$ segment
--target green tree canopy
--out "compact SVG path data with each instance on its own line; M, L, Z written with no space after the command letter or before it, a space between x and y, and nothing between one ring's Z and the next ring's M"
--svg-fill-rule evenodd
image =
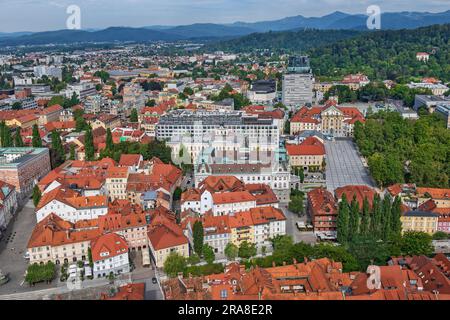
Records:
M164 267L163 269L166 274L170 277L176 277L178 273L183 273L185 270L187 265L186 263L186 259L182 256L175 252L173 252L169 254L164 263Z

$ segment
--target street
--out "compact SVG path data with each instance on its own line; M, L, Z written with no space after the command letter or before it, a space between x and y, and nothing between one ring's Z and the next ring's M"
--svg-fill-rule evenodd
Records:
M8 227L5 237L0 242L0 268L4 274L8 274L10 281L0 287L0 294L9 293L21 292L33 290L42 290L56 285L56 281L52 284L48 285L44 284L37 284L35 287L31 288L26 284L21 285L24 280L24 275L28 265L28 261L23 257L25 253L28 241L36 222L34 210L34 206L31 200L28 200L22 210L18 211Z
M286 234L292 236L294 243L301 242L312 244L316 243L316 238L313 232L300 232L296 226L296 222L301 221L307 222L307 216L306 214L300 217L296 214L295 214L288 210L286 206L280 206L280 208L283 212L286 217Z

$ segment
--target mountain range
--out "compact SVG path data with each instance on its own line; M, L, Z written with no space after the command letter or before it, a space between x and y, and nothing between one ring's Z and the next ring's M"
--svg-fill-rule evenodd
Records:
M179 26L149 26L140 28L122 27L112 27L101 30L92 29L86 30L62 30L32 33L28 32L0 33L0 45L10 46L19 45L34 45L93 42L118 42L171 41L197 39L206 39L239 37L251 34L272 31L281 31L306 29L361 30L367 30L366 24L367 16L363 14L349 14L338 11L321 17L306 17L299 15L271 21L250 22L236 22L229 24L199 23ZM385 13L381 15L381 29L412 29L429 25L450 23L450 10L439 13L417 12L407 12Z

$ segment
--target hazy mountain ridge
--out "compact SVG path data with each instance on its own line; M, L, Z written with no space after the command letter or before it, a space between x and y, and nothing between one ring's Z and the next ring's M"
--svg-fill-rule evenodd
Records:
M302 29L337 30L367 30L366 26L367 16L363 14L351 14L337 11L322 17L305 17L298 15L277 20L248 23L249 22L237 22L229 24L199 23L180 26L149 26L141 28L121 27L112 27L101 30L92 29L84 30L62 30L32 33L27 32L5 33L0 33L0 45L40 45L53 43L57 44L70 43L127 41L135 42L156 41L170 41L194 39L210 39L228 37L240 37L256 33L272 31L285 31L290 30L297 31ZM381 29L413 29L430 25L450 23L450 10L441 13L409 12L383 13L381 17Z

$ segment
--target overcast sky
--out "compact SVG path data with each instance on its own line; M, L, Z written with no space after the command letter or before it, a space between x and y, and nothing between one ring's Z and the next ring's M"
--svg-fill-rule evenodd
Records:
M65 28L67 19L66 8L73 3L81 8L81 25L83 29L92 28L102 28L112 26L130 26L137 27L153 25L178 25L204 22L221 23L229 23L237 21L249 22L278 19L288 16L303 15L308 17L313 16L321 16L338 10L349 13L364 13L369 5L379 5L382 11L415 11L442 12L450 9L450 0L0 0L0 32L60 30Z

